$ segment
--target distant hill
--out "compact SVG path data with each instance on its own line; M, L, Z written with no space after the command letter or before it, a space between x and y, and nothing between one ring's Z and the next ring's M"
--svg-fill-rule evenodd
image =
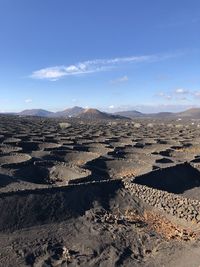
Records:
M117 115L109 114L104 112L98 111L100 110L90 108L85 110L76 117L78 118L90 120L105 120L122 119L127 119L127 118Z
M180 112L167 112L149 113L142 113L135 110L131 111L125 111L114 113L115 114L131 118L145 118L160 119L164 119L168 118L172 119L183 118L200 119L200 108L193 108Z
M177 113L176 115L181 118L187 118L200 119L200 108L192 108L190 109L189 109L185 111Z
M184 119L182 118L199 119L200 119L200 108L192 108L187 110L186 110L182 112L175 112L177 113L169 112L163 112L152 114L146 114L146 117L161 118L170 118L175 119L180 118Z
M183 118L181 119L185 118L196 119L200 119L200 108L192 108L187 110L186 110L182 112L175 112L177 113L169 112L162 112L149 114L145 114L145 117L158 118L160 119L165 118L170 118L172 119Z
M114 113L114 114L126 117L133 119L134 118L166 118L175 116L176 113L168 112L151 113L147 114L149 113L142 113L138 111L134 110L130 110L132 111L123 111Z
M17 113L17 115L24 116L36 116L47 117L51 117L55 114L54 113L46 110L40 109L26 109L28 110L24 110L21 112Z
M85 110L84 109L84 108L76 106L74 106L74 107L66 109L63 111L61 111L54 113L54 116L59 117L74 117L78 115Z
M167 112L149 113L150 114L140 112L135 110L117 112L113 114L100 111L99 110L90 108L91 109L85 109L81 107L75 106L76 107L69 108L62 111L56 112L52 112L42 109L28 109L18 113L12 113L13 115L28 116L53 117L51 118L68 117L73 117L92 120L99 119L128 119L141 118L164 119L168 119L166 118L173 119L181 118L196 119L200 119L200 108L193 108L180 112L175 113L171 112Z
M114 115L117 115L130 118L143 117L146 115L138 111L134 110L131 111L125 111L115 112Z
M46 110L40 109L30 109L24 110L21 112L17 113L17 115L24 116L33 116L50 117L74 117L78 115L79 114L84 111L84 108L75 106L75 107L67 109L66 109L63 111L55 112L51 112Z
M158 118L171 118L176 117L176 113L170 112L160 112L156 113L144 114L145 117Z

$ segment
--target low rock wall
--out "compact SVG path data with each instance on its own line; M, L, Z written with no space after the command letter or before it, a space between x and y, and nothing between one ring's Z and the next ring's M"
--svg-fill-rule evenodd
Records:
M96 188L94 191L98 189L103 192L107 190L107 194L111 188L119 188L124 186L130 193L142 200L147 204L160 210L177 217L177 218L184 219L190 222L198 223L200 226L200 201L186 198L180 195L170 193L149 187L144 185L140 185L133 182L126 181L120 180L111 180L95 181L86 183L82 183L58 187L44 188L32 190L26 190L11 192L0 193L0 205L2 201L2 207L5 207L5 203L9 203L8 200L9 197L14 197L18 199L19 197L28 198L30 194L32 198L35 196L39 199L39 195L43 196L44 194L48 201L44 201L48 203L50 198L52 200L53 195L60 194L67 194L71 193L73 195L79 196L78 200L80 200L80 193L83 191L86 196L90 195L94 188ZM12 214L13 207L12 203L11 208L6 207L6 210L10 210ZM13 203L17 203L16 199ZM74 197L75 200L78 197ZM74 205L75 208L78 205ZM23 201L21 202L26 203L26 202ZM91 194L95 195L96 193ZM33 201L29 202L32 203Z
M124 185L126 189L130 191L133 194L140 199L141 199L146 203L161 210L179 218L182 219L200 224L200 203L198 200L194 200L183 197L176 194L168 193L168 192L155 189L148 187L144 185L140 185L133 182L128 182L124 181Z

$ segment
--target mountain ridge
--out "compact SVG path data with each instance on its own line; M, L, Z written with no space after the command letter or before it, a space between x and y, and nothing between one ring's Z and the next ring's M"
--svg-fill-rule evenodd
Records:
M181 118L187 118L200 119L200 108L192 108L179 112L169 112L147 113L143 113L136 110L120 111L121 112L110 113L101 111L97 109L91 108L87 109L77 106L73 106L75 107L64 109L66 110L56 112L52 112L47 110L41 109L26 109L20 112L16 113L12 113L12 114L22 116L33 116L48 117L57 118L62 117L66 118L70 117L81 118L88 118L93 119L97 118L108 119L116 119L125 118L129 119L140 118L156 118L160 119L165 118L170 118L174 119ZM2 113L5 114L7 113Z
M55 112L55 116L58 117L64 117L66 116L71 117L76 116L85 110L84 108L77 106L73 106L75 107L64 109L66 110Z
M53 116L54 112L51 112L47 110L41 109L27 109L22 111L18 113L17 114L17 115L26 116L38 116L45 117L49 117Z
M86 109L76 117L83 119L92 120L100 119L104 120L111 119L128 119L127 117L123 117L118 115L115 115L108 113L97 110L99 109L90 108L88 109Z

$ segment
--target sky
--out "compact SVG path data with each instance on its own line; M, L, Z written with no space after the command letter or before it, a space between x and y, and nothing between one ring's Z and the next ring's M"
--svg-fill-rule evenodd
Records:
M145 112L170 111L177 111L192 107L200 106L200 0L169 0L165 1L155 0L103 0L99 1L89 0L0 0L0 111L10 112L26 109L41 108L56 111L75 106L92 107L107 111L129 110L134 109Z

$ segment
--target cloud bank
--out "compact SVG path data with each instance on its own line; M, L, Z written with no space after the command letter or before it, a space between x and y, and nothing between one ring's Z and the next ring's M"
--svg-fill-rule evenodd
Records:
M138 56L122 57L107 59L98 59L81 62L72 65L66 66L64 66L66 65L49 67L41 69L35 71L31 74L31 78L47 80L54 81L58 80L66 76L78 75L83 74L87 74L97 72L106 71L111 69L120 65L133 63L137 64L138 63L145 63L154 62L167 59L175 56L176 55L168 54L161 54L159 55L148 55Z
M191 101L189 100L194 99L196 100L200 98L200 90L194 90L182 88L178 88L173 91L169 92L160 92L155 95L157 97L163 98L163 99L171 101Z

